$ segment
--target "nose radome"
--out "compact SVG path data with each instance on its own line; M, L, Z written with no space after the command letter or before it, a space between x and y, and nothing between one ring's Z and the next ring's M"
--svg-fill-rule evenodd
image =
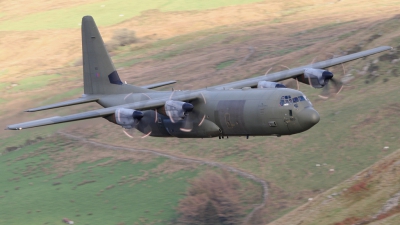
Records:
M310 128L319 122L320 118L319 114L315 109L311 107L307 107L299 112L298 115L299 122L301 127L306 130Z

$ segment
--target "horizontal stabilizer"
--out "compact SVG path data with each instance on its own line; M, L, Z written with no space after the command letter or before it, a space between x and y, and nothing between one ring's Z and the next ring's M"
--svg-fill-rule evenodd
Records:
M34 112L39 111L56 108L81 104L85 103L94 102L98 100L98 98L88 97L83 97L81 98L75 99L57 103L52 104L35 108L29 109L25 111L28 112Z
M173 81L168 81L164 82L156 83L143 86L140 87L142 88L151 89L164 86L171 84L173 84L177 82L175 81L171 80Z

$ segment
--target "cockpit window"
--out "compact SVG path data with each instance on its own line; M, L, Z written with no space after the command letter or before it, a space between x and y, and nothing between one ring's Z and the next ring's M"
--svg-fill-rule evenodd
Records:
M282 96L280 101L280 105L282 106L286 106L292 103L292 100L290 95L286 96Z
M280 101L280 105L283 106L288 106L290 104L299 102L304 101L306 101L306 97L304 96L293 97L293 98L289 95L287 96L282 96Z

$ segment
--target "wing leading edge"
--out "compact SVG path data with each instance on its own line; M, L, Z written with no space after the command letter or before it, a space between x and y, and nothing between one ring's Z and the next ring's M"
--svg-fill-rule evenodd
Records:
M210 87L208 89L220 90L234 88L252 87L257 86L259 81L267 81L276 82L284 80L291 78L294 78L304 73L305 68L325 69L329 67L337 65L358 59L392 49L392 47L388 46L381 46L379 47L360 52L331 59L304 66L299 67L283 71L270 74L266 76L260 76L229 83Z
M159 87L160 87L176 83L177 82L173 80L171 81L161 82L147 85L143 86L141 86L141 88L152 89Z
M75 121L107 116L115 113L115 109L122 108L140 110L147 110L161 108L170 97L165 97L167 98L162 98L143 101L106 108L89 111L70 115L64 116L59 116L53 117L16 124L10 125L5 130L19 130L36 127L49 125L62 123ZM185 92L180 95L174 96L173 100L180 101L186 101L193 100L199 98L200 93L198 92L189 93Z
M57 103L52 104L39 107L26 110L26 112L33 112L45 110L57 108L69 106L80 104L88 103L90 102L94 102L98 100L98 97L83 97L81 98L75 99Z

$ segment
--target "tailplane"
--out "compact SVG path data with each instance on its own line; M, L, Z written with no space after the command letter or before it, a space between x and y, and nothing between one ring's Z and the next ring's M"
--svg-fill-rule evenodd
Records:
M152 90L146 89L132 85L124 84L121 80L117 72L105 47L103 40L95 23L93 17L89 16L84 16L82 19L82 41L83 63L84 89L84 94L116 94L133 93L152 92Z

